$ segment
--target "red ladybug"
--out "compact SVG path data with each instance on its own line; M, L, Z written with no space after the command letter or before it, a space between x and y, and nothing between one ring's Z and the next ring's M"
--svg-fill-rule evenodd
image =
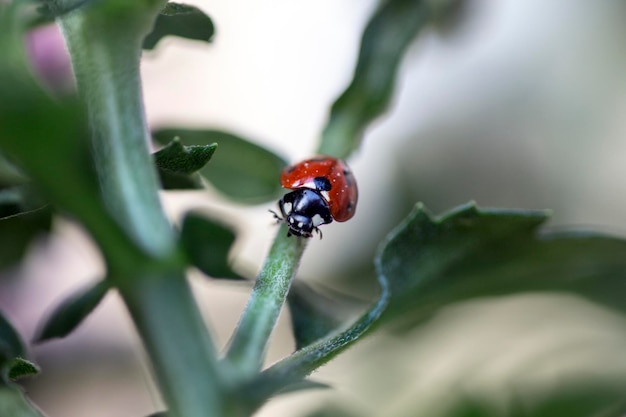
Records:
M312 238L313 230L321 235L318 227L333 221L343 222L349 220L354 215L358 198L358 190L355 178L347 165L341 160L327 156L321 156L286 167L281 174L281 185L285 188L293 190L280 199L278 205L283 218L274 212L274 216L280 221L284 221L289 227L288 236L292 235Z

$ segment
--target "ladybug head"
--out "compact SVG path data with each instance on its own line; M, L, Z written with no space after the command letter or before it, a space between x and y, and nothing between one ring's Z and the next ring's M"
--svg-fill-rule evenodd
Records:
M305 188L299 188L285 195L278 203L283 219L276 214L274 215L277 219L286 223L289 228L288 235L292 235L304 237L312 237L314 231L320 233L318 227L323 224L332 223L332 218L328 204L318 191Z

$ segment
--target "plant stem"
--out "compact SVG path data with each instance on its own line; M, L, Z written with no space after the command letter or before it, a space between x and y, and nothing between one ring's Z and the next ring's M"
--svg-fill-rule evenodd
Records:
M174 417L227 417L225 400L224 373L219 370L214 349L203 321L194 302L188 285L182 272L160 274L146 274L133 280L133 285L119 288L122 294L152 362L157 379L169 408L167 416Z
M307 242L306 238L287 237L287 227L282 225L260 272L248 302L233 336L227 354L227 358L245 377L253 375L261 369L267 348L269 339L285 300Z
M148 148L149 136L145 121L139 67L142 37L137 34L144 22L120 12L114 16L106 16L107 10L95 10L89 5L60 17L60 22L73 62L73 66L80 94L85 100L92 130L92 146L102 194L109 210L138 246L148 253L158 256L169 253L174 249L175 243L171 227L161 209L158 193L158 180Z
M92 145L102 198L109 212L134 243L137 256L125 257L106 249L117 242L99 242L105 252L117 254L108 258L109 278L120 291L149 355L171 417L227 417L225 376L219 367L215 350L184 275L184 267L173 231L160 205L156 172L148 148L149 137L144 114L139 69L142 39L151 27L163 0L128 2L124 0L109 0L90 3L59 18L70 53L80 94L87 108L92 136Z

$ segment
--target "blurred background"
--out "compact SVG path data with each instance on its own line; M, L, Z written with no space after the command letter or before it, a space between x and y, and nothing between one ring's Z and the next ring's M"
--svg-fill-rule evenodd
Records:
M551 228L576 226L626 237L626 196L624 192L626 136L626 3L618 0L467 0L456 18L421 34L406 55L390 112L368 130L362 147L349 162L359 182L360 199L356 217L348 223L324 226L324 240L312 239L303 261L299 278L320 286L338 286L367 300L376 295L372 258L380 241L420 200L435 214L474 199L481 206L553 209ZM585 397L626 398L618 387L626 382L626 320L619 314L571 295L534 293L450 305L419 328L370 337L316 373L313 378L331 384L335 389L287 395L271 401L258 416L306 416L324 403L358 416L462 416L558 415L545 406L549 397L574 407L566 416L583 410ZM190 1L206 12L217 26L212 45L169 39L144 57L143 70L147 115L152 128L173 125L218 128L241 134L294 162L313 153L330 105L348 84L357 55L361 32L378 2L371 0L266 1ZM32 347L32 355L44 372L25 386L30 396L51 417L132 417L146 415L161 406L135 332L117 295L109 294L102 305L69 338ZM58 220L51 237L37 241L22 265L1 274L0 307L28 339L43 315L68 292L101 275L103 264L88 237L74 223ZM237 207L213 190L204 193L164 192L163 203L174 221L188 208L200 208L235 223L240 233L232 258L236 269L254 276L276 231L267 205ZM248 296L249 287L192 277L198 299L221 347L226 343ZM268 363L294 350L286 311L275 334ZM53 43L59 34L48 30L45 37Z

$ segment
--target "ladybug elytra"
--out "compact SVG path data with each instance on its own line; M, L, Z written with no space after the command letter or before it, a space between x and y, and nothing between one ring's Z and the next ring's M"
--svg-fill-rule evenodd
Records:
M274 216L279 220L286 223L289 228L288 236L292 235L310 238L315 230L321 236L318 226L330 223L334 220L341 222L347 221L354 215L358 198L358 190L355 178L347 165L341 160L327 156L315 157L287 167L281 173L280 182L283 187L292 190L280 199L278 205L283 218L274 212Z

